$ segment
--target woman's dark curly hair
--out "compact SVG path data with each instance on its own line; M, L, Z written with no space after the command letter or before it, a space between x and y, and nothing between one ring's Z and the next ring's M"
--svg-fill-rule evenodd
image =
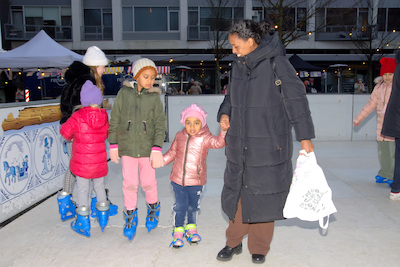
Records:
M237 34L239 38L246 40L250 38L253 38L258 45L264 37L268 34L272 34L274 33L274 29L271 22L266 20L264 20L258 23L251 20L240 20L236 22L235 22L233 26L231 28L229 32L229 34Z

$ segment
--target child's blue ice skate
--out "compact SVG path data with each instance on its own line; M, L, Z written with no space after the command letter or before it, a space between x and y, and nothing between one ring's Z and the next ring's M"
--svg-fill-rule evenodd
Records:
M96 204L97 214L99 224L102 230L103 233L105 228L108 222L109 216L110 204L107 200L106 202L100 202Z
M61 220L64 221L72 218L75 217L76 213L76 207L75 203L71 200L72 196L65 192L60 192L60 193L57 197L58 204L59 208L59 212L61 216Z
M376 183L388 183L388 179L383 177L379 175L376 175L375 180L376 178Z
M76 212L77 216L76 220L71 223L71 228L77 233L85 236L90 237L90 227L91 229L89 216L90 212L88 208L89 207L84 206L83 207L79 207Z
M135 235L138 222L137 212L137 208L134 210L127 210L126 213L124 211L124 217L126 221L125 225L124 226L124 236L129 237L127 238L131 241Z
M160 208L160 202L156 202L158 203L151 204L147 204L147 208L146 227L148 230L148 232L157 227L159 218Z
M91 212L90 216L93 218L96 218L97 216L97 212L96 207L97 199L96 197L92 197L91 204ZM108 198L108 193L107 195L107 199L110 203L109 214L109 216L114 216L118 214L118 206L111 203ZM107 188L106 191L107 192L108 192Z
M90 217L92 218L96 218L97 216L97 208L96 210L97 199L96 197L92 197L91 200L91 204L90 206L91 210Z

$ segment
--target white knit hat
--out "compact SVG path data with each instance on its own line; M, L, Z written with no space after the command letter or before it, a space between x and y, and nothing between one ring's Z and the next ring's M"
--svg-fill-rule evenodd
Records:
M157 69L155 63L151 60L147 58L142 58L135 61L132 66L132 71L134 79L137 80L142 70L143 69L147 67L153 68L157 76L158 74Z
M92 46L88 48L86 52L82 62L86 65L89 66L104 66L108 65L108 60L105 54L101 49L96 46Z

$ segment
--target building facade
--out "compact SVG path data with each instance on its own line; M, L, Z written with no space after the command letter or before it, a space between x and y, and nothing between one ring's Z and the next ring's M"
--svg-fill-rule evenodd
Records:
M304 60L321 67L321 74L299 69L299 74L303 80L309 79L319 92L352 92L350 84L361 77L366 82L376 75L379 64L376 63L382 55L392 55L394 50L399 48L398 31L400 27L400 0L284 0L282 6L275 6L268 3L281 1L243 0L163 0L56 0L2 0L0 13L2 24L3 48L7 50L17 47L31 38L42 29L63 46L82 54L89 46L96 45L105 51L109 58L119 62L132 55L147 56L162 65L185 65L197 71L196 78L212 77L207 83L216 84L216 76L212 70L219 67L222 78L228 77L230 57L230 46L226 39L226 32L235 20L244 18L258 21L268 18L274 22L285 43L288 54L297 54ZM342 79L338 85L334 85L337 79Z

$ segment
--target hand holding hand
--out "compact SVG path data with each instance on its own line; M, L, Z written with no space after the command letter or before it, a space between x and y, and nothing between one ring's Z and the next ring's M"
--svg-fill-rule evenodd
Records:
M159 168L164 166L164 162L162 152L157 150L152 150L150 155L150 159L151 165L153 168Z
M113 148L115 149L110 149L109 153L111 161L117 164L119 164L119 160L120 158L118 154L118 148Z
M222 114L220 120L220 127L222 131L227 131L229 129L230 125L229 116L225 114Z

